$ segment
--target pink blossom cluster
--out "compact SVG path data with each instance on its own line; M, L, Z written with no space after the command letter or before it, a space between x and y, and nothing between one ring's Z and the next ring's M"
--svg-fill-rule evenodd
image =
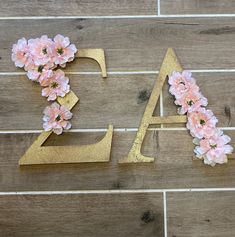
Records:
M59 97L64 97L70 90L69 79L61 69L56 69L59 67L65 67L67 62L73 61L77 50L76 46L70 43L70 39L59 34L52 39L45 35L44 35L39 38L26 40L25 38L19 39L17 43L13 45L12 52L12 59L16 67L24 68L27 73L28 78L33 81L38 82L43 87L41 95L47 98L48 101L55 101ZM62 134L63 129L68 129L72 126L67 120L71 118L72 114L63 106L60 107L56 102L44 110L43 126L46 131L53 131L57 134Z
M64 106L62 104L61 107L58 103L54 102L51 106L47 106L44 110L44 115L43 119L44 123L43 122L43 127L45 131L52 131L58 135L62 133L64 131L62 130L67 130L71 128L71 123L67 120L71 119L73 114Z
M204 163L213 166L217 163L220 164L227 163L227 154L231 154L233 150L232 146L228 144L231 140L229 136L223 134L221 130L216 127L218 121L211 110L205 108L208 103L207 99L201 93L195 79L192 76L191 72L187 71L183 71L182 73L178 72L173 72L169 79L170 88L169 91L171 94L175 96L175 104L179 106L178 113L182 115L187 113L187 127L194 138L193 141L196 146L194 150L197 158L204 160Z

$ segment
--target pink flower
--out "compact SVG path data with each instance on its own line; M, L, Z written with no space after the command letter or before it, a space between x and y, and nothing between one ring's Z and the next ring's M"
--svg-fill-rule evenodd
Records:
M18 40L17 44L14 44L12 50L12 55L11 57L14 62L16 67L20 67L21 68L27 65L29 57L29 50L27 42L28 41L24 38Z
M54 100L58 97L57 96L63 97L70 91L70 87L68 84L69 80L65 75L63 71L59 69L53 73L52 77L48 78L47 80L43 80L41 83L41 84L43 87L47 87L42 90L42 96L48 97L48 101Z
M60 106L58 103L54 102L51 106L47 106L44 111L43 123L43 127L45 131L52 131L58 135L62 133L64 131L62 130L67 130L71 128L71 123L66 120L68 120L72 118L72 113L64 106Z
M199 91L199 87L196 85L196 81L195 80L192 76L191 72L187 71L183 71L182 73L177 72L173 72L171 76L169 77L169 81L168 81L171 86L170 87L169 92L177 98L181 97L182 96L190 90L194 90L192 91L197 92Z
M178 109L178 113L181 114L189 113L195 111L199 110L202 106L206 106L208 103L207 99L199 92L196 90L197 91L191 90L188 91L180 97L175 100L175 104L180 106L182 107Z
M188 113L188 120L186 125L189 130L190 130L190 134L194 137L201 139L205 137L209 137L213 135L215 130L216 123L218 122L217 118L216 118L211 110L206 110L205 108L201 108L191 113Z
M46 35L44 35L40 37L42 38L30 39L28 42L29 49L31 54L32 55L34 64L40 66L40 65L44 65L50 62L52 62L52 53L53 41Z
M39 66L32 64L29 65L29 66L24 69L29 72L26 73L29 79L34 81L41 82L45 80L46 80L53 75L53 71L52 70L54 65L53 64L39 65Z
M54 37L54 43L53 52L54 60L55 64L58 64L63 67L65 66L66 62L69 62L73 60L74 58L74 56L77 51L77 50L74 44L70 44L70 41L68 37L65 37L59 34Z
M212 137L202 139L199 143L199 146L195 147L195 152L198 158L204 159L204 163L213 166L217 163L220 164L227 163L227 155L225 154L230 154L234 151L233 150L232 146L228 145L228 144L231 140L229 136L225 135L223 135L223 132L217 129Z

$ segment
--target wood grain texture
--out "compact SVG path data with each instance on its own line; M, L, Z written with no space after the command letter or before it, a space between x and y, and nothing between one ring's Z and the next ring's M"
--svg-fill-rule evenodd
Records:
M72 90L80 99L79 104L72 110L74 114L72 121L73 128L107 128L108 124L113 124L116 128L121 127L138 128L154 84L158 75L111 75L106 79L102 79L100 75L69 75ZM28 129L42 129L42 110L50 103L46 99L40 96L41 88L39 85L28 80L26 76L0 76L0 122L0 130ZM234 92L235 82L233 73L194 73L193 75L197 80L202 92L208 99L209 103L208 108L212 109L214 113L219 119L219 126L235 126L234 120L235 112L235 97ZM165 116L172 115L176 115L177 106L174 103L173 97L168 92L168 86L166 81L163 91L164 99L163 103ZM159 115L159 106L158 104L154 115Z
M234 40L235 24L234 18L224 18L203 18L139 19L84 19L62 20L12 20L8 21L4 20L0 20L0 31L2 34L0 44L0 72L11 71L18 71L11 61L11 50L12 44L22 37L31 38L38 37L43 34L47 34L52 37L59 33L70 37L71 42L75 43L78 48L104 48L107 62L107 71L130 71L153 70L159 70L164 56L168 47L173 47L182 65L186 69L193 69L234 68L235 54ZM90 60L80 59L73 62L65 69L71 71L99 71L98 65Z
M32 143L37 136L36 134L0 135L0 191L60 190L126 189L172 188L190 188L235 187L235 161L230 160L228 165L218 165L214 168L205 165L200 161L192 161L193 151L192 137L185 131L168 131L152 132L148 131L142 149L142 154L149 156L156 157L154 163L146 164L118 164L118 160L126 156L130 150L136 134L135 132L114 132L110 163L100 164L95 163L91 164L53 165L42 165L26 167L18 167L18 161L21 156ZM66 133L61 136L52 136L45 145L78 145L94 143L103 137L103 133ZM225 132L232 137L232 145L235 145L235 131Z
M0 235L6 237L11 237L15 236L20 237L39 237L43 236L58 237L63 236L70 237L75 236L98 237L108 237L112 236L116 237L131 236L129 237L140 236L156 236L163 237L163 217L162 194L125 194L121 195L117 194L113 195L69 195L17 196L0 196L0 207L1 211L0 216Z
M233 0L181 0L162 0L161 3L161 14L234 14L235 12L235 1Z
M107 128L108 124L112 124L116 127L138 127L151 91L154 83L156 79L156 75L111 75L104 80L100 75L69 75L71 87L73 91L80 99L79 104L76 105L72 111L74 115L71 121L73 128ZM42 129L42 113L45 107L50 104L46 99L41 96L41 86L28 80L26 76L0 76L0 118L1 122L0 129L7 129L11 130L18 129Z
M234 204L235 192L191 192L186 193L167 193L167 206L168 228L168 236L171 237L175 236L178 237L222 237L229 237L234 235L235 229L235 206Z
M107 71L158 71L167 48L174 47L184 69L234 69L235 53L234 41L235 25L234 18L177 18L87 19L89 18L42 20L0 20L0 72L24 72L15 67L11 60L11 46L21 37L34 38L47 33L51 38L59 33L68 36L78 48L104 48L107 61ZM186 131L148 131L144 143L142 151L144 155L156 157L153 164L118 164L118 160L126 156L132 145L136 132L115 132L112 145L111 162L103 164L76 164L42 165L26 167L18 167L18 161L39 134L0 134L0 192L7 191L102 190L116 189L185 188L214 188L235 187L235 161L230 160L228 165L218 165L213 168L206 166L200 161L193 161L193 148L192 139ZM109 237L156 236L163 237L163 205L162 194L138 194L73 195L30 195L0 196L0 235L5 237L62 236ZM117 127L138 127L157 75L111 75L104 81L101 76L87 75L70 75L72 89L81 99L80 106L73 109L74 117L72 121L74 128L106 128L109 123ZM167 193L168 237L231 237L235 231L234 226L234 192ZM63 1L45 0L41 1L33 0L10 1L0 1L0 17L43 16L96 16L157 15L157 0L96 0ZM25 76L0 76L0 130L31 129L41 129L42 110L48 103L40 96L41 88L27 80ZM195 74L203 94L209 99L209 106L220 120L219 126L234 126L234 73ZM235 13L235 0L203 0L161 0L161 14L218 14ZM53 135L45 145L81 145L95 143L103 137L104 133L66 133L61 136ZM73 71L99 72L99 68L96 62L86 59L76 59L64 70ZM173 100L166 91L167 85L164 94L164 115L175 115L176 108L173 104ZM233 147L235 144L235 131L225 132L231 136Z
M80 1L74 0L67 1L59 0L45 0L41 1L33 0L24 0L20 1L20 3L16 0L11 0L7 1L0 1L0 17L10 17L15 16L19 17L28 16L84 16L117 15L153 15L157 13L157 4L156 0L97 0L78 0Z

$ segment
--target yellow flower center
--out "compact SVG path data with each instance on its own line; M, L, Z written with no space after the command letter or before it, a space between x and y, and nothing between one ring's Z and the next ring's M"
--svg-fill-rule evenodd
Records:
M58 122L61 120L61 116L59 115L58 115L55 120Z
M57 51L58 54L62 55L64 52L63 48L58 48Z
M52 88L54 89L58 87L60 85L56 82L52 82L51 85Z
M200 123L202 126L206 124L205 120L201 119L200 118Z
M38 72L42 73L44 66L42 65L41 64L38 68Z
M190 106L191 106L195 103L191 100L186 102L188 103L187 104Z
M47 48L43 48L43 49L42 51L45 56L47 53Z
M214 149L217 147L217 144L213 144L215 145L210 145L211 148Z

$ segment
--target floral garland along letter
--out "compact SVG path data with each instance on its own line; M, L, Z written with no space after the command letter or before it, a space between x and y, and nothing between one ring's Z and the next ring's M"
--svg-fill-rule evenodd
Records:
M58 34L54 38L53 40L44 35L39 38L26 40L25 38L19 39L17 43L13 45L12 52L12 59L16 67L24 68L27 73L28 78L33 81L38 82L43 87L42 92L42 96L47 97L47 101L54 101L59 97L64 97L70 90L69 80L61 69L57 69L58 66L64 68L67 62L73 61L77 50L75 45L70 43L69 38ZM56 101L51 106L47 106L44 110L43 127L45 131L52 131L58 135L62 133L63 131L71 128L71 124L68 120L72 118L72 113L64 106L60 106Z
M201 93L195 79L192 76L191 72L187 71L183 71L182 73L178 72L173 72L169 79L170 88L169 91L175 98L175 104L179 106L178 113L182 115L187 113L187 122L186 126L189 130L193 138L194 136L193 142L196 146L194 150L197 158L204 160L204 163L213 166L217 163L220 164L227 163L227 154L231 154L233 150L232 146L228 144L231 140L229 136L223 134L221 130L216 127L218 121L211 110L205 108L208 103L207 99Z

